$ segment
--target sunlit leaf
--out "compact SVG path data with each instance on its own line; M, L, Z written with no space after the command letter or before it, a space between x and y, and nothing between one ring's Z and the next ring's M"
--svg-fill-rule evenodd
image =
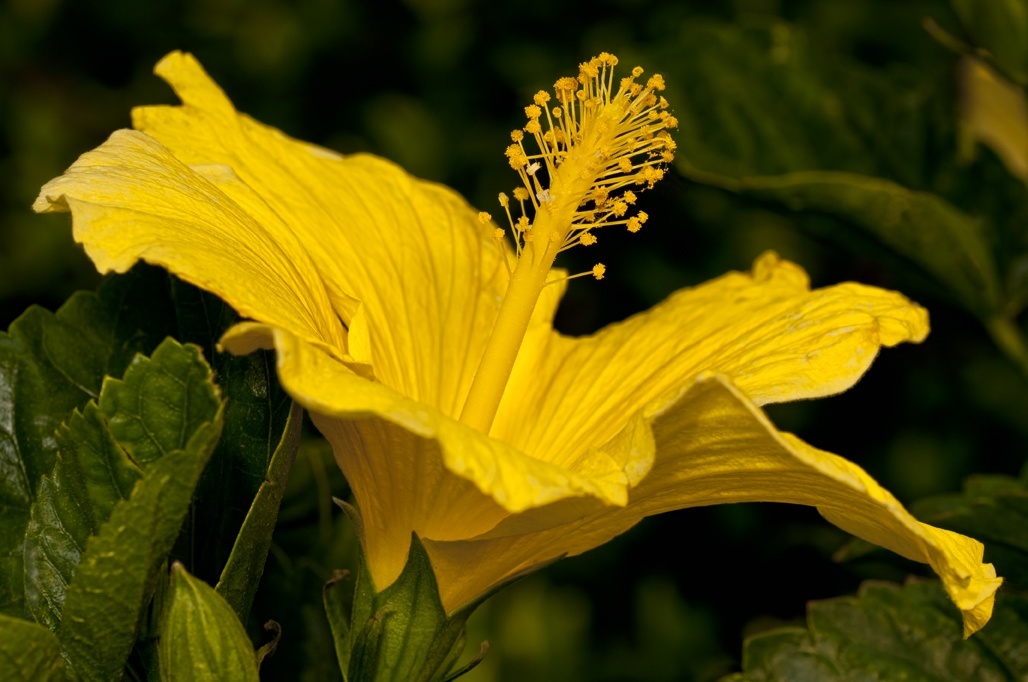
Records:
M119 501L97 534L90 537L65 594L58 635L66 658L82 679L99 680L119 677L136 639L136 628L187 513L196 484L219 438L222 421L222 406L208 368L197 349L168 339L155 350L152 359L138 356L121 380L107 379L100 397L100 411L119 444L144 471L127 500Z
M5 511L0 517L0 612L23 616L23 537L29 518L29 510L43 477L53 469L57 448L54 431L71 413L99 395L104 375L121 375L136 352L149 353L171 330L164 272L140 266L127 275L109 278L96 293L79 292L54 314L34 306L12 324L7 334L0 333L0 471L0 503Z

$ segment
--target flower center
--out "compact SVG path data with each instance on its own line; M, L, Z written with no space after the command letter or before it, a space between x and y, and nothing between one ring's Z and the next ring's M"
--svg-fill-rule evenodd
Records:
M505 150L511 166L517 171L523 184L512 192L521 214L513 218L510 198L502 193L498 196L511 228L516 254L509 285L459 420L488 434L542 288L557 281L548 278L557 254L576 245L588 246L596 242L599 228L623 224L631 232L637 232L648 217L643 211L628 217L629 207L636 202L636 194L628 186L650 187L664 176L663 166L673 159L675 145L668 131L678 123L666 110L669 103L657 93L665 88L662 76L654 75L643 85L634 81L644 72L638 67L613 90L616 56L604 52L580 66L579 78L561 77L555 84L556 104L550 108L551 95L543 90L534 95L534 104L525 108L528 125L511 133L513 143ZM606 267L598 263L590 272L572 276L592 275L602 280ZM526 134L533 137L539 153L529 154L524 145ZM497 240L503 240L504 230L496 229ZM491 217L483 212L479 217L486 223Z

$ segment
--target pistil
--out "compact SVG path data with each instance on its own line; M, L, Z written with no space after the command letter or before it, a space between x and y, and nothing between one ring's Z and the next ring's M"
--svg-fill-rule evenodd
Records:
M549 110L550 94L541 90L525 112L529 120L524 129L514 131L506 154L512 167L519 173L523 186L513 191L523 213L516 221L511 214L508 196L500 194L500 202L509 220L518 259L460 417L461 421L486 434L490 430L534 310L558 253L579 244L588 246L596 242L595 232L604 226L626 225L630 232L637 232L647 216L641 212L632 218L625 215L637 196L630 190L615 194L629 185L652 186L664 173L662 166L673 158L674 144L667 131L678 123L665 110L669 104L654 92L665 88L660 75L650 78L645 87L633 81L643 73L637 66L614 94L613 68L618 60L612 55L604 53L581 65L578 79L561 77L554 86L559 105ZM526 134L533 136L540 153L528 155L523 143ZM598 263L590 274L601 280L606 268ZM540 120L544 111L548 128L544 133ZM528 212L534 212L534 220L529 221Z

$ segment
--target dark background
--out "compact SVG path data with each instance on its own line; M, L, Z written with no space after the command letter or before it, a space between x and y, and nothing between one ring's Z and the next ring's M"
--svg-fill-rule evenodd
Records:
M948 2L868 0L690 2L618 0L573 3L448 0L369 1L337 0L250 0L134 1L6 0L0 8L0 316L4 328L31 303L55 308L75 289L95 287L99 277L71 237L67 217L34 216L29 208L40 186L128 121L132 105L175 101L167 87L150 72L157 59L175 48L193 52L241 110L294 136L345 152L364 150L392 158L417 175L452 185L478 207L496 213L495 196L516 184L503 155L509 130L522 124L521 110L534 93L600 50L616 52L628 68L638 62L649 71L675 70L654 61L700 20L746 25L784 20L798 28L824 60L855 63L872 70L952 70L956 59L921 28L924 16L954 26ZM598 259L608 265L604 281L573 282L559 314L559 327L569 333L586 333L654 304L673 290L749 265L765 249L774 249L808 269L815 286L853 280L900 290L931 310L933 331L925 344L886 350L860 385L840 397L769 409L779 427L862 465L904 502L956 489L973 472L1016 474L1026 453L1028 386L1014 364L996 350L976 319L939 292L912 264L886 255L872 239L848 238L833 220L794 215L691 183L673 173L640 201L652 218L642 233L604 239L584 258L572 251L565 266L583 271ZM809 509L762 504L683 511L648 520L621 538L584 556L565 561L499 594L472 621L469 650L488 637L494 649L469 680L708 680L738 668L743 635L776 622L802 622L807 601L853 593L864 578L901 580L929 571L879 550L839 564L831 557L848 539ZM264 664L268 678L294 679L294 661L324 655L310 630L289 627L288 608L270 601L258 607L285 625L282 649ZM688 112L711 104L689 100L687 82L671 108ZM327 673L309 666L310 680ZM728 578L738 568L745 579Z

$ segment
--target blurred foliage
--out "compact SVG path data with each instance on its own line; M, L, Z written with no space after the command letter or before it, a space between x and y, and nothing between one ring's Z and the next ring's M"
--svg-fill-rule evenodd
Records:
M150 68L170 49L192 50L242 110L295 136L346 152L366 150L392 158L420 176L448 183L485 210L516 183L501 153L531 94L601 49L668 76L672 108L682 122L678 174L641 198L652 218L640 236L606 235L582 263L572 251L565 266L583 269L599 259L609 265L605 281L572 284L558 317L562 330L581 334L650 306L677 288L747 266L768 247L806 267L816 286L850 279L902 291L930 309L934 331L922 346L889 349L857 388L832 399L770 408L777 425L861 464L903 501L955 491L971 473L1016 476L1028 451L1028 399L1021 309L1028 300L1028 196L1009 151L981 131L1004 125L1003 139L1018 139L1017 91L979 98L967 55L989 65L996 83L1025 85L1028 14L1024 0L731 0L599 0L586 4L458 0L167 0L145 3L88 0L4 0L0 5L0 235L0 320L3 329L32 302L55 309L76 289L95 287L98 277L69 235L67 218L33 216L28 208L39 187L117 128L127 126L132 105L174 101ZM563 562L500 593L471 619L467 657L487 638L493 649L467 680L711 680L741 668L741 636L783 623L802 625L807 601L854 593L863 578L902 580L925 569L877 551L840 564L830 558L846 539L809 509L749 505L688 511L654 518L595 552ZM258 625L275 618L284 635L261 669L266 679L334 679L332 638L321 604L321 587L336 567L354 565L353 531L329 499L345 492L331 456L313 436L301 447L249 628L255 642L268 641ZM227 526L237 527L258 479L242 476L229 502ZM210 580L223 555L189 569ZM270 400L266 418L282 422L282 404ZM992 115L968 106L990 100ZM986 555L1004 572L1003 553ZM753 578L740 583L727 566ZM271 452L256 446L255 461Z

